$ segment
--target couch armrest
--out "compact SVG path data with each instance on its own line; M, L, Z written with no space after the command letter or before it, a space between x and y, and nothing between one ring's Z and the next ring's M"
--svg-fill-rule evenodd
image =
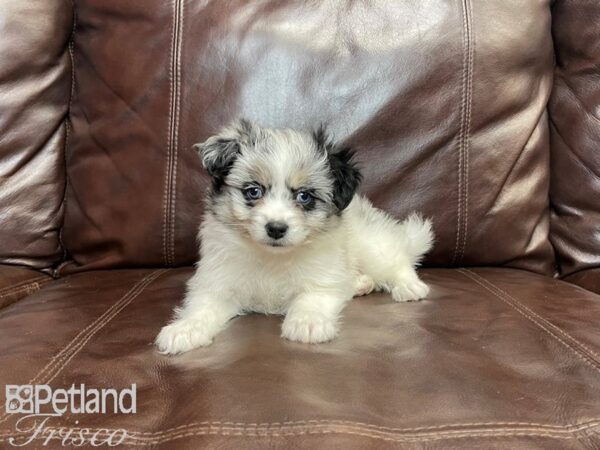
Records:
M600 294L600 268L592 268L594 269L583 270L562 278L566 281L584 288L595 293Z
M597 177L600 172L600 159L598 155L598 143L600 139L600 123L598 113L600 106L599 84L600 48L600 2L591 0L555 0L552 7L553 21L552 30L556 56L554 87L548 105L551 133L551 171L550 192L551 210L550 237L556 252L559 272L563 278L576 284L581 284L577 280L584 280L591 287L590 280L595 279L596 292L598 292L600 263L600 184Z
M0 265L0 308L7 306L28 295L40 289L46 283L52 280L52 277L43 273L25 267L5 265Z

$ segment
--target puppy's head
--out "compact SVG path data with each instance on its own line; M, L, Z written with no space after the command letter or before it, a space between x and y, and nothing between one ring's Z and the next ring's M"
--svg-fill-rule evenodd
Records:
M194 145L200 154L204 166L213 179L209 205L216 218L226 226L233 227L246 237L267 248L293 248L299 246L336 225L343 210L349 205L360 182L362 176L352 161L353 153L349 148L340 148L328 138L323 128L311 134L287 129L272 129L264 128L245 120L239 120L203 143Z

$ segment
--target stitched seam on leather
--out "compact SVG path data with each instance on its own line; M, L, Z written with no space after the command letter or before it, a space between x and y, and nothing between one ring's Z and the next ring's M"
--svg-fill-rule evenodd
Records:
M167 217L169 210L168 204L170 200L169 193L171 170L171 145L172 143L171 136L173 109L174 88L173 75L173 69L172 65L174 50L176 20L175 15L173 11L172 18L172 23L171 40L168 67L169 81L169 106L167 132L167 163L163 193L163 228L162 232L163 242L163 260L165 265L169 266L168 236L167 223ZM172 0L171 4L174 9L176 0Z
M552 437L572 438L574 434L598 425L597 422L572 429L573 430L558 430L551 432L547 430L531 429L501 429L479 430L454 430L407 434L401 436L402 433L382 431L382 430L371 429L353 424L343 424L330 422L316 425L286 426L284 425L263 427L247 426L235 427L219 425L215 425L200 427L196 427L196 430L187 430L183 432L167 433L155 438L144 438L149 442L158 442L183 436L195 431L213 430L232 431L251 433L258 435L268 435L274 432L299 432L301 433L315 431L315 428L320 428L319 432L352 431L358 431L369 433L375 437L389 436L395 434L394 439L414 439L419 440L425 437L433 437L444 438L460 436L479 436L489 434L509 434L522 433L554 436ZM134 434L130 434L129 437L139 440L143 439Z
M63 150L65 183L62 201L61 204L63 214L61 226L58 235L59 242L63 251L63 262L67 259L68 255L66 247L63 240L63 236L64 224L66 216L66 203L68 185L67 164L67 155L70 138L71 128L71 123L70 119L73 99L75 90L75 70L74 47L75 36L78 24L77 17L78 19L75 0L71 0L73 19L72 29L68 47L69 56L71 64L71 84L67 112L64 120L65 128L65 141ZM59 264L58 269L62 266Z
M386 441L403 442L423 442L465 438L498 437L545 437L564 440L577 439L576 435L555 435L547 433L513 432L501 432L471 433L451 435L443 435L423 437L419 436L387 436L361 430L333 427L329 429L318 430L312 429L290 430L276 430L262 431L229 429L203 429L158 439L149 439L141 440L127 436L123 443L136 446L144 446L160 444L192 436L212 435L225 436L262 437L300 436L314 434L338 434L357 435ZM59 435L53 435L52 437L44 436L39 437L40 440L64 439ZM49 427L44 431L56 433L59 429ZM9 436L1 438L0 442L9 438L18 438L18 436ZM98 434L96 438L108 437Z
M80 332L39 371L27 384L49 384L64 368L95 334L105 326L128 305L153 281L167 270L163 269L152 272L144 277L139 281L120 299L112 305L100 316ZM0 418L0 423L6 421L11 415L4 413Z
M515 298L507 293L485 278L467 269L459 269L459 271L510 306L523 316L543 330L556 340L571 350L576 356L600 373L600 361L597 361L598 355L576 339L539 315L521 303ZM559 335L570 341L571 344L562 339Z
M460 240L462 209L462 166L463 162L462 143L462 138L464 125L463 120L463 111L465 102L466 70L467 63L466 62L466 32L464 6L463 7L463 22L462 26L463 48L463 65L461 81L461 101L459 113L460 115L459 134L458 139L458 161L457 176L458 180L457 203L457 214L456 233L454 253L452 260L452 264L455 264L457 260L458 251Z
M108 316L91 331L86 338L82 340L72 352L65 361L66 355L61 358L60 365L55 369L55 373L51 376L51 371L48 375L49 377L45 384L48 384L54 380L66 366L79 352L95 334L103 328L124 309L153 281L164 272L164 270L157 273L155 272L156 275L148 277L145 282L137 284L135 292L132 291L131 295L124 301Z
M32 284L25 285L2 294L0 294L0 299L5 299L10 297L17 296L22 293L28 294L35 292L40 289L40 284L36 283L30 283Z
M126 429L128 443L134 445L145 445L158 444L185 437L197 435L223 435L263 437L272 436L291 436L309 434L325 434L329 433L361 435L377 439L393 441L425 441L447 439L502 436L507 437L523 436L536 437L548 437L556 439L576 439L584 432L600 425L597 420L580 426L567 426L555 431L515 428L479 430L455 430L444 432L402 434L385 432L358 426L340 424L331 422L326 424L308 426L270 426L266 427L246 426L234 427L218 425L203 426L192 430L164 435L155 438L145 437L139 437ZM112 429L88 429L90 433L96 433L99 438L116 430ZM26 433L15 433L12 438ZM75 428L73 432L78 432L81 428Z
M175 111L174 137L173 162L173 172L171 192L172 198L170 205L171 210L170 219L170 226L171 238L170 242L171 248L171 263L175 265L175 217L177 193L178 150L179 148L179 133L180 113L181 83L181 59L183 32L184 11L185 3L179 0L178 11L178 22L179 22L176 48L177 52L176 59L176 94L175 98L176 102Z
M181 33L183 5L183 0L172 0L173 13L169 67L170 96L167 153L167 164L163 197L163 257L165 265L173 265L175 260L174 237L174 207L175 197L174 192L175 188L177 164L180 92L181 42Z
M462 261L465 251L467 241L468 229L469 201L469 173L470 151L470 139L472 111L472 100L475 44L475 40L473 35L472 16L472 5L471 0L465 0L465 5L468 18L466 22L466 27L468 34L468 71L466 96L466 122L463 141L464 148L463 153L463 179L464 187L463 220L463 226L462 240L459 252L458 261Z
M210 421L197 422L154 432L142 432L126 430L131 437L144 436L161 438L186 432L193 429L209 428L267 430L272 429L297 429L330 426L338 426L347 428L362 429L400 434L451 434L473 432L524 431L533 432L542 432L558 434L576 433L600 427L600 418L594 418L580 423L560 425L525 422L483 422L461 423L433 426L405 428L386 427L368 423L340 420L305 420L281 422L249 423L242 422ZM0 436L16 435L24 435L29 431L17 432L10 430L4 430ZM111 433L119 430L114 428L100 428L104 433ZM86 430L97 431L89 427L82 428L74 427L73 431ZM467 427L479 427L479 429L468 430Z
M462 0L463 28L463 55L462 96L460 108L460 124L458 140L458 201L456 219L456 240L454 246L454 254L452 258L452 264L459 264L464 255L467 239L469 196L469 138L471 127L471 104L473 81L473 68L474 50L472 34L471 0Z
M460 110L460 121L458 141L458 167L457 174L458 178L457 209L457 224L455 246L452 262L454 265L460 262L464 250L463 246L466 241L465 230L465 217L467 213L467 201L465 173L465 167L468 163L467 158L468 158L467 147L468 142L467 135L467 122L471 123L468 115L470 112L470 84L472 70L471 43L471 25L470 4L469 0L461 0L463 21L462 25L463 41L463 67L461 81L462 88Z
M7 293L27 287L27 285L39 285L44 284L44 281L49 281L52 279L44 276L36 277L21 281L12 285L4 287L5 288L0 289L0 297L7 295Z
M495 284L479 275L472 272L467 269L464 269L470 272L482 279L483 281L492 286L518 304L524 309L528 311L533 316L537 317L551 328L581 348L588 353L597 360L596 362L600 364L600 355L591 349L586 345L575 338L557 326L545 319L541 316L522 303L516 298Z

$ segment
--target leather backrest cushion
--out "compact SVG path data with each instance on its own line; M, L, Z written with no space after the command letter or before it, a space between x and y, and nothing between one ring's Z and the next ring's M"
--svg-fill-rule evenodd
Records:
M238 116L249 118L265 126L311 128L325 122L337 139L356 147L366 180L361 189L378 205L401 219L414 209L432 217L438 241L426 264L445 265L508 265L550 274L553 258L548 236L549 143L546 104L551 88L553 60L550 1L359 1L163 1L81 0L77 2L78 27L75 40L76 94L72 110L74 133L68 156L69 187L64 239L74 261L68 270L135 265L176 265L192 263L197 257L196 230L201 218L203 192L209 182L192 147Z
M553 33L555 41L557 59L554 90L549 104L551 122L552 166L551 200L552 204L551 229L551 238L557 253L560 275L567 276L582 270L600 267L600 2L593 0L557 0L553 7Z
M73 27L73 8L68 0L3 0L0 9L0 263L25 265L38 269L50 269L61 261L63 254L59 240L59 233L63 218L63 201L65 189L65 176L64 151L67 128L66 120L72 81L72 66L68 47Z

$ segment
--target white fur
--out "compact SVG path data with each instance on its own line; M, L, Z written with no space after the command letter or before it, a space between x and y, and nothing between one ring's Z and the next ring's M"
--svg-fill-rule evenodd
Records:
M339 319L345 304L355 296L367 294L375 290L388 292L398 302L418 300L426 296L430 290L418 277L415 270L423 255L432 247L433 235L430 222L415 214L400 222L374 207L368 199L356 194L348 207L341 212L326 219L317 213L319 224L313 224L293 207L286 204L284 196L275 194L256 207L246 211L232 197L223 201L221 212L208 211L200 228L201 256L195 273L189 281L183 305L177 309L173 321L162 329L156 340L159 350L166 354L176 354L209 344L234 316L250 312L286 315L282 325L282 337L307 344L325 342L334 338L339 330ZM289 245L275 248L267 244L261 233L265 220L288 220L291 224ZM280 163L276 172L283 178L295 166L285 154L279 153ZM233 168L233 177L243 176L243 171ZM229 196L238 195L233 190Z

